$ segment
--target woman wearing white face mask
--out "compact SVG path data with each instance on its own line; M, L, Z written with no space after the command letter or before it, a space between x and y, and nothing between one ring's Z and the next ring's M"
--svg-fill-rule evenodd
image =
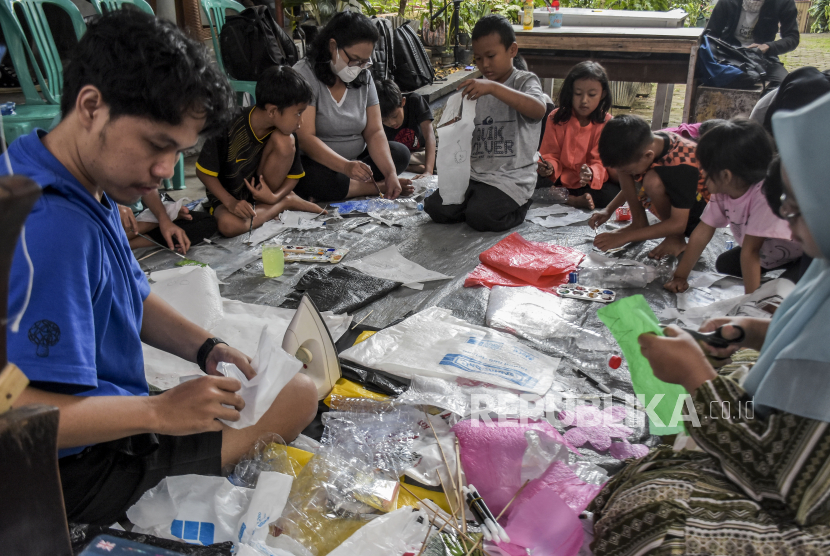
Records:
M378 35L375 27L366 16L351 11L338 14L323 28L310 46L307 56L293 67L311 84L315 98L306 110L298 134L305 174L293 191L302 197L319 202L339 201L347 198L381 193L392 199L412 193L411 181L396 176L408 166L410 152L403 144L388 141L382 127L377 94L370 71L371 57Z

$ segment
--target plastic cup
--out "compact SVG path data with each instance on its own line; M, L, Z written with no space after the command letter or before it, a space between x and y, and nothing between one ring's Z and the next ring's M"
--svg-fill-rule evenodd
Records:
M262 257L265 276L270 278L279 277L284 273L284 253L281 245L275 245L264 245L262 248Z

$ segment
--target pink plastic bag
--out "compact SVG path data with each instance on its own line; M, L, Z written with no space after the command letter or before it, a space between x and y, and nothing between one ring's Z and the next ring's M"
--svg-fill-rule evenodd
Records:
M514 556L524 556L530 552L535 556L573 556L578 553L583 543L584 531L579 519L559 496L550 489L538 491L534 496L521 502L515 501L516 509L512 512L505 529L511 540L510 544L498 543L499 548Z
M514 419L503 423L466 420L457 424L453 429L459 441L462 465L468 482L475 485L486 501L494 515L498 515L521 486L521 468L523 456L528 445L524 433L528 430L535 430L545 434L567 446L578 453L548 421L530 421L523 425ZM544 477L531 482L525 490L531 489L534 482L544 479ZM508 516L516 507L512 506L508 510Z
M584 257L583 253L572 248L551 244L527 241L517 233L513 233L489 249L481 253L479 258L482 263L466 278L465 287L480 285L491 287L495 285L518 286L532 286L548 290L567 282L568 273L575 270Z

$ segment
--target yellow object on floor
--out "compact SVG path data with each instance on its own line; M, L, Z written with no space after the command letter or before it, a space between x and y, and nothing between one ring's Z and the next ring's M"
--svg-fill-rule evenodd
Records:
M358 384L341 377L336 383L334 387L328 396L324 399L324 403L331 408L331 400L334 395L344 398L366 398L380 401L388 399L389 396L370 391Z
M410 490L419 497L423 499L428 499L434 502L442 509L448 513L452 513L451 509L445 494L440 492L429 490L406 483L406 488ZM418 500L409 493L405 489L401 488L397 500L397 509L404 506L417 507Z
M376 331L365 331L360 334L356 340L353 345L356 345L364 341L373 335L376 334Z
M284 449L288 456L294 472L296 477L305 466L315 454L303 450L279 444L271 444L270 449ZM433 501L441 508L448 513L452 512L450 506L444 493L429 490L406 483L406 487L422 499L429 499ZM414 497L404 489L400 489L397 499L397 509L404 506L417 507L418 500Z

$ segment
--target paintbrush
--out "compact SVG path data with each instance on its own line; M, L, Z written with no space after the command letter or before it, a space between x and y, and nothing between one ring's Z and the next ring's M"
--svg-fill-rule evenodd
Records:
M249 236L248 240L250 240L252 236L253 225L254 217L255 217L256 201L252 201L252 206L254 213L251 217L249 231Z
M187 259L187 257L168 247L139 232L136 232L137 235L164 249L174 254L183 259Z

